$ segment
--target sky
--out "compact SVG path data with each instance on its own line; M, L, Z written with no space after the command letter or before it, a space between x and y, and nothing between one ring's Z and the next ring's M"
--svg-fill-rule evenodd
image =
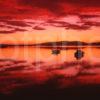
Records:
M0 44L4 43L9 44L31 44L47 42L62 41L78 41L91 42L95 42L100 41L100 0L0 0Z

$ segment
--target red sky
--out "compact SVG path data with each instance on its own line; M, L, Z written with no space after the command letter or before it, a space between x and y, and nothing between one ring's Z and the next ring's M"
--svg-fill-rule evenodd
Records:
M99 29L100 23L100 1L98 0L0 0L0 43L19 43L17 44L24 43L35 43L51 41L61 41L66 40L71 41L78 40L88 42L99 41L100 39L100 27Z

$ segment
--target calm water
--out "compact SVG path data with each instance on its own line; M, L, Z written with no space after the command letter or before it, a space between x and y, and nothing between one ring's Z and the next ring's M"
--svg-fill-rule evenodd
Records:
M50 90L52 89L55 93L56 89L58 89L57 91L63 88L66 89L66 87L70 87L75 86L91 84L93 85L98 84L100 85L100 49L98 48L93 48L87 47L80 49L85 54L80 59L76 59L75 54L77 50L78 49L63 49L59 51L61 51L58 55L54 54L52 54L52 49L41 48L27 47L21 47L15 48L11 47L13 48L0 48L0 93L9 94L18 93L18 95L22 93L23 95L23 91L26 91L26 94L28 94L32 93L32 96L37 91L41 93L43 92L41 91L48 91L44 93L50 93L49 88ZM27 91L28 89L28 93Z
M75 61L77 60L74 55L77 49L71 49L59 50L61 51L60 54L57 55L53 54L52 53L52 49L39 48L31 47L20 47L16 48L12 47L13 48L1 48L0 51L0 59L7 59L20 60L35 61L40 61L53 63L57 63L67 61ZM88 60L93 62L96 61L100 61L100 49L98 48L90 47L86 47L79 50L82 50L84 52L84 56L79 60Z

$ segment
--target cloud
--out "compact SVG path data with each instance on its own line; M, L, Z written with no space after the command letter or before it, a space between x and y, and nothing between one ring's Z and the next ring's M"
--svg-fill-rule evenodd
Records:
M19 4L26 5L34 7L34 6L37 7L46 8L50 10L55 10L55 7L59 7L59 4L63 3L68 4L78 5L87 6L94 6L92 7L97 6L95 7L100 6L100 1L98 0L90 0L92 1L88 0L89 1L85 0L17 0ZM52 6L52 7L51 8L51 6Z
M16 28L15 29L9 30L0 30L0 34L7 34L8 33L9 34L17 32L21 32L28 31L26 29Z
M15 26L26 27L31 26L29 25L23 21L6 21L7 24Z
M25 29L17 28L16 28L15 27L15 31L23 32L28 30Z
M59 16L64 16L70 13L71 14L76 13L80 13L85 12L89 10L91 12L92 10L92 12L96 12L98 7L99 11L100 11L100 1L98 0L4 0L0 1L0 15L2 16L6 16L14 18L33 18L37 16L37 17L41 16L45 16L45 15L49 17L56 16L56 17ZM35 15L34 13L35 11ZM91 8L91 11L90 10ZM49 16L50 15L52 16Z
M97 27L98 26L99 28L100 24L100 21L99 23L100 17L99 15L78 15L74 16L76 15L70 15L72 16L68 16L61 18L50 20L47 21L47 23L54 27L65 28L66 30L70 29L79 30L87 30L94 26Z
M0 25L0 27L6 27L4 25Z
M100 1L98 0L64 0L66 3L66 1L76 5L84 6L87 7L85 6L92 7L98 7L96 6L100 7Z
M100 15L98 14L91 14L93 15L89 14L80 14L79 17L82 18L87 18L85 19L90 18L96 18L100 17Z
M31 27L31 26L27 24L27 22L15 20L2 19L0 21L1 22L0 25L1 28L0 31L1 34L12 33L19 32L23 32L28 31L26 27Z
M51 26L60 27L65 27L69 24L67 22L61 21L52 20L48 20L47 23L51 24Z
M100 21L99 23L100 17L100 1L98 0L1 0L0 3L0 27L2 28L6 28L7 31L5 32L0 29L1 32L3 33L10 32L8 29L10 30L16 31L15 27L16 28L20 28L19 31L23 32L26 30L28 31L27 27L28 28L40 31L47 29L46 25L54 27L64 28L66 29L83 30L87 30L91 28L93 26L98 27L96 26L100 26ZM30 22L30 23L24 20L34 20L34 22ZM44 22L39 23L40 20ZM18 29L16 30L18 31ZM11 32L12 33L12 31Z
M33 8L33 9L37 8L38 9L38 13L40 9L44 9L47 10L47 11L52 13L57 16L60 15L58 16L63 16L70 13L76 13L85 12L83 9L87 7L88 8L84 10L88 10L87 11L91 9L91 11L93 11L92 9L96 9L100 7L100 1L98 0L19 0L17 1L20 6L24 6Z
M57 14L61 13L60 14L63 12L60 8L58 4L59 0L18 0L19 5L28 6L32 7L33 8L37 7L39 9L45 9L53 13Z
M100 22L85 22L85 25L92 26L98 26L99 27L100 26Z
M40 26L36 26L34 27L33 28L33 29L38 30L44 30L46 29Z
M64 29L68 30L68 29L81 30L86 30L90 29L91 26L87 25L82 25L82 26L70 24Z
M1 34L13 33L16 31L13 30L8 31L6 30L1 30L0 33Z
M2 19L2 17L0 21L1 21L0 27L1 27L7 30L7 31L2 31L0 33L9 33L9 32L13 33L18 31L20 32L29 31L29 29L28 28L36 30L40 31L45 30L49 29L48 28L47 26L57 27L59 28L63 28L67 30L71 29L76 30L86 30L90 29L94 26L95 27L99 27L100 25L100 18L99 14L95 15L83 14L84 15L80 14L82 15L75 14L77 15L72 15L61 17L43 20L42 19L40 20L36 19L38 20L32 20L34 19L28 20L28 19L26 20L22 19L24 20L20 20L12 19L14 20ZM8 31L8 28L10 30L12 31Z

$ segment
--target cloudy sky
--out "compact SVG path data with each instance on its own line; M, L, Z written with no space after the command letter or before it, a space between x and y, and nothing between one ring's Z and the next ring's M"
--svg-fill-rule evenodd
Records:
M19 44L28 44L45 42L52 41L77 41L75 40L88 42L99 41L100 39L100 0L0 0L0 43Z

